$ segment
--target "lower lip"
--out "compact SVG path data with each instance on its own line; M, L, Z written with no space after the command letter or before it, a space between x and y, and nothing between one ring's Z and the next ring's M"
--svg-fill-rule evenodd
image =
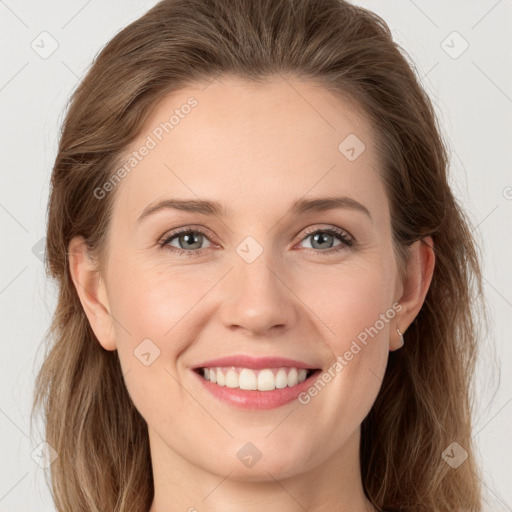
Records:
M273 391L244 390L237 388L230 388L226 386L220 386L207 380L194 370L193 373L199 378L206 390L213 394L217 398L233 406L244 409L265 410L276 408L284 405L296 399L301 392L303 392L310 387L320 373L320 370L316 370L309 378L295 386L272 390Z

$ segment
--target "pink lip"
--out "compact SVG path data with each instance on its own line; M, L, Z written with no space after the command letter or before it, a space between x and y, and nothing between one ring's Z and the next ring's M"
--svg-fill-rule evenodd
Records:
M202 383L206 390L213 394L216 398L237 408L257 410L266 410L276 408L284 405L296 399L300 393L305 391L311 386L321 372L318 370L305 380L295 386L278 389L270 391L244 390L236 388L231 388L224 386L220 386L205 379L196 371L193 372Z
M192 369L216 367L226 367L231 366L238 367L242 367L254 369L276 368L283 367L295 367L299 369L303 368L308 369L318 369L315 366L299 361L286 358L264 357L253 357L245 355L235 355L207 361L194 366Z

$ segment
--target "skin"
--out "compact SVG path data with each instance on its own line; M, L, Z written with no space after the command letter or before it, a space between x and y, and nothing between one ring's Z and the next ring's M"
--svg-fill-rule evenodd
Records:
M69 245L70 268L81 302L100 344L106 350L117 350L130 396L148 425L156 493L150 512L198 510L203 511L351 511L375 510L363 493L359 457L360 425L377 397L390 351L401 348L397 327L404 333L423 305L434 267L434 251L418 241L411 248L405 279L400 279L393 251L388 198L378 170L372 126L353 105L308 82L278 78L259 85L226 76L211 83L194 85L164 98L129 151L140 148L151 131L194 95L199 104L121 181L116 192L108 243L108 255L103 274L96 272L96 262L86 254L82 238L74 238ZM296 401L268 411L241 410L224 403L206 392L190 368L205 360L238 353L260 356L282 356L302 360L325 370L349 349L351 342L397 302L403 307L307 406ZM217 200L229 210L226 218L169 209L152 214L138 224L137 219L147 205L168 197ZM295 199L334 196L350 196L370 210L371 219L355 209L338 209L306 215L285 215L288 208ZM192 258L175 254L158 245L158 241L173 229L190 226L204 228L202 255ZM358 243L326 256L305 230L338 227L350 234ZM355 134L367 147L355 161L349 161L337 147L350 134ZM264 251L250 265L235 250L248 235L254 238ZM147 367L133 353L142 340L150 338L161 354ZM249 441L263 454L251 468L241 463L236 453ZM335 236L327 247L343 244ZM180 248L179 236L168 244Z

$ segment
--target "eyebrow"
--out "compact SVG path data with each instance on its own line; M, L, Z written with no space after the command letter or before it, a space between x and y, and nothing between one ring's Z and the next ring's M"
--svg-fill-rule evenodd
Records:
M226 210L221 203L216 201L202 200L174 199L165 199L149 205L142 212L137 221L139 223L145 218L158 211L165 209L172 209L202 214L211 216L226 217ZM364 205L349 197L343 196L339 197L329 197L310 199L300 199L294 202L287 212L287 214L302 215L322 212L334 209L350 209L363 213L372 220L370 212Z

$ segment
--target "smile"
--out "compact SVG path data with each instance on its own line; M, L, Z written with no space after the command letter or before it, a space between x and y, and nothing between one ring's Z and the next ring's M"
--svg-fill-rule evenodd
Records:
M203 385L204 389L217 399L234 407L255 410L266 410L279 407L296 400L300 393L307 389L321 372L320 370L291 367L253 369L241 367L197 367L193 372Z
M219 386L224 386L234 389L266 391L271 391L288 387L292 387L304 381L315 372L309 369L291 367L283 368L265 368L260 370L238 367L213 367L211 368L202 368L198 369L200 373L207 380Z

